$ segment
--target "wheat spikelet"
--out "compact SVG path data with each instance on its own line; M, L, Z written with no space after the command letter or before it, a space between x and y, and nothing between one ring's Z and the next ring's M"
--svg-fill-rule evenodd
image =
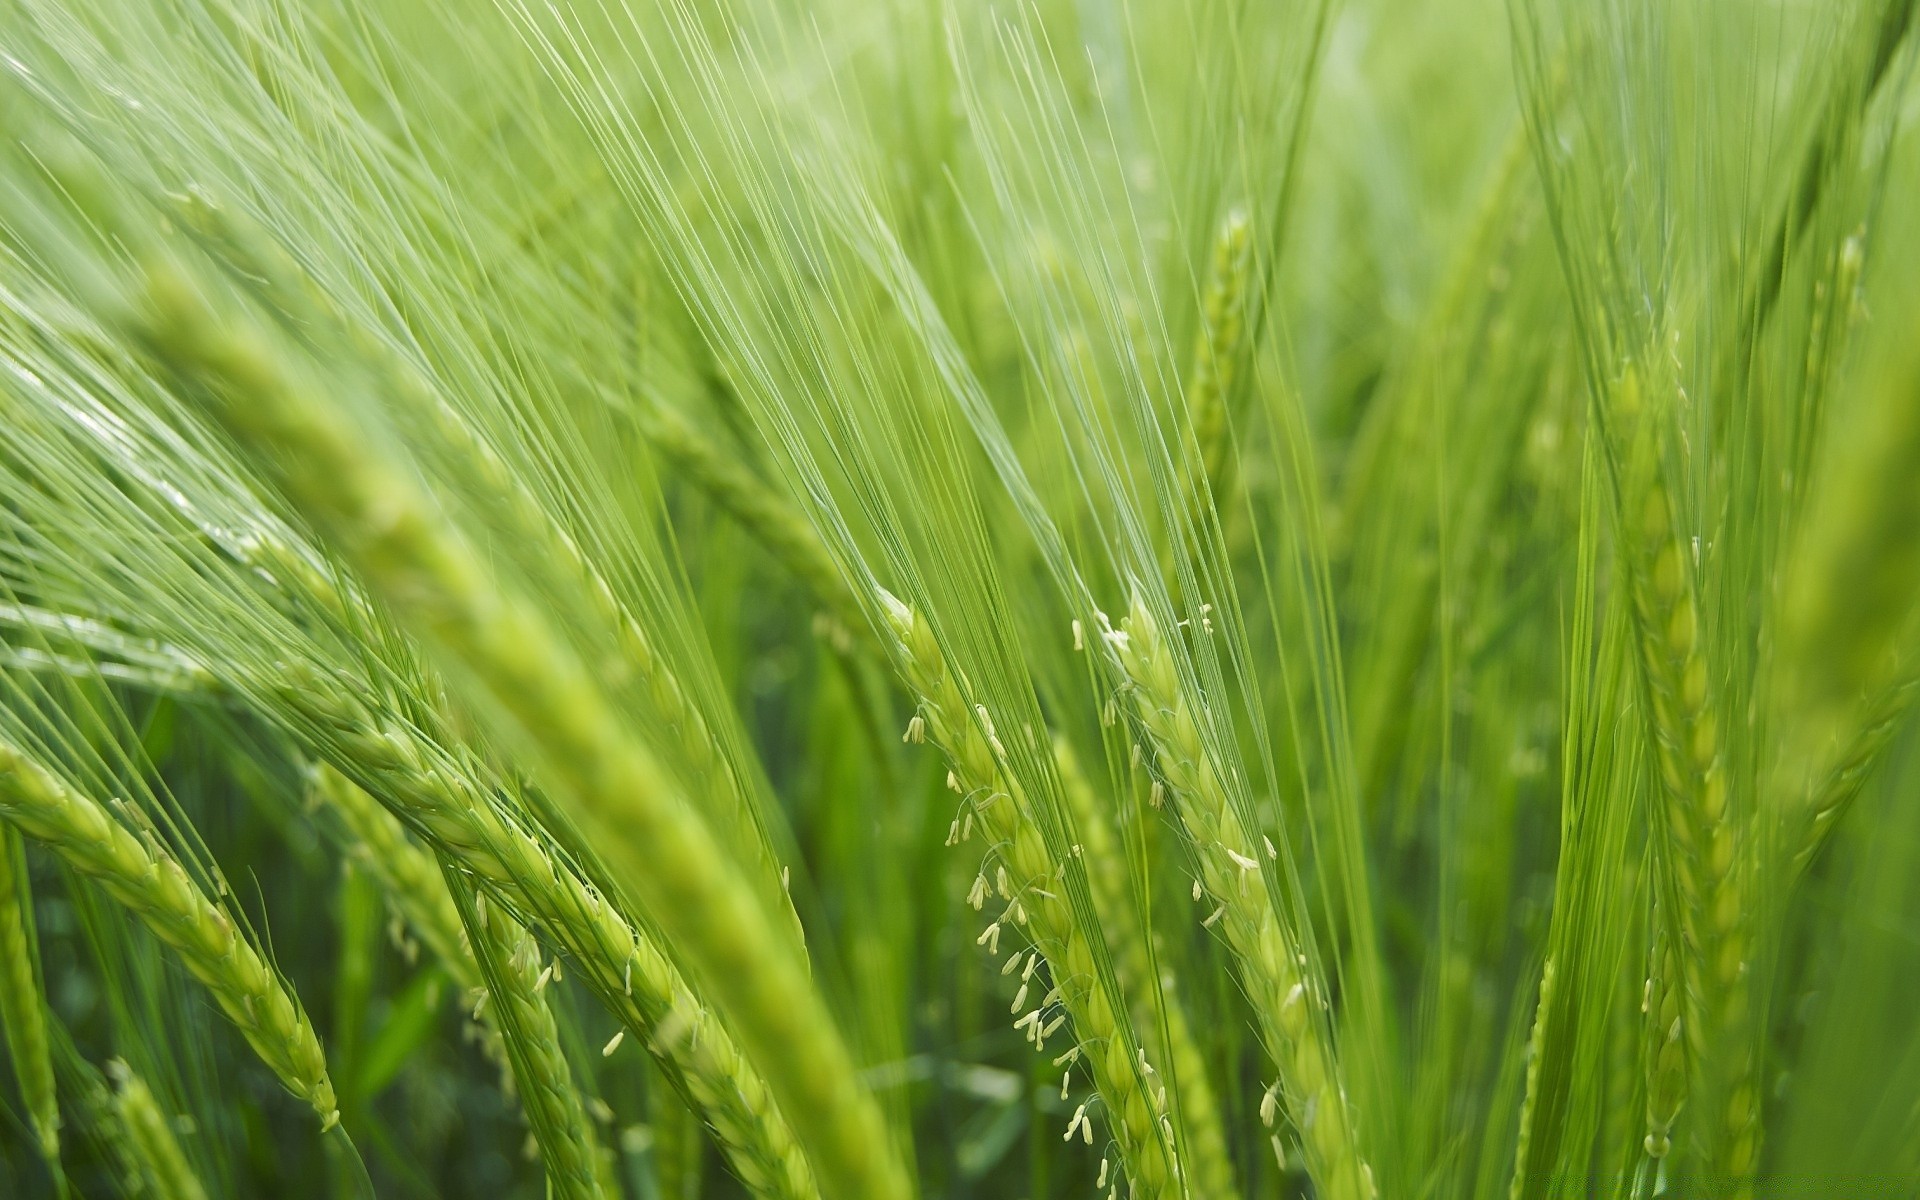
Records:
M175 1136L174 1128L147 1084L123 1060L110 1060L106 1069L117 1085L111 1102L126 1137L126 1148L158 1200L207 1200L207 1193Z
M0 741L0 816L60 855L73 869L94 879L176 953L283 1083L320 1113L325 1129L337 1122L339 1114L319 1041L299 1004L225 912L207 898L179 863L157 845L145 845L90 798L75 792L16 747Z
M1646 1032L1645 1088L1647 1129L1643 1147L1648 1157L1662 1161L1671 1153L1673 1132L1686 1098L1688 1057L1679 962L1663 916L1656 910L1649 966L1642 1003Z
M1222 930L1236 962L1263 1042L1279 1072L1277 1091L1300 1133L1310 1175L1331 1200L1369 1200L1375 1192L1371 1169L1362 1154L1338 1068L1314 1010L1325 1003L1325 985L1312 977L1297 939L1283 924L1262 877L1274 859L1263 840L1245 829L1227 791L1221 769L1202 738L1196 712L1179 679L1170 650L1153 615L1136 594L1121 629L1103 635L1132 689L1135 711L1182 824L1194 844L1201 867L1201 881L1217 908L1210 920Z
M0 1030L4 1030L9 1056L41 1155L49 1164L58 1160L60 1120L39 966L34 942L31 896L19 834L10 824L0 823Z
M1193 1143L1183 1162L1197 1194L1229 1200L1238 1195L1218 1102L1172 972L1161 969L1156 987L1153 946L1128 890L1126 862L1092 786L1068 740L1056 734L1053 745L1063 796L1071 812L1104 935L1115 956L1117 978L1128 996L1136 1027L1158 1040L1157 1052L1176 1082L1176 1104Z
M920 711L916 727L948 757L955 787L967 798L969 821L977 817L1008 881L1002 889L1010 903L1007 916L989 927L989 947L997 950L999 930L1008 923L1025 927L1044 960L1078 1042L1072 1060L1085 1063L1111 1115L1125 1170L1137 1194L1149 1197L1178 1194L1179 1182L1160 1123L1165 1098L1146 1089L1144 1053L1124 1020L1124 1001L1111 993L1099 974L1090 940L1058 889L1063 873L1034 822L1021 786L998 762L991 729L976 722L927 623L897 598L883 592L881 597ZM1045 1003L1021 1019L1035 1045L1044 1042Z
M661 929L720 999L733 1027L808 1150L823 1187L839 1196L904 1197L908 1184L871 1098L865 1091L800 957L711 833L640 743L630 736L585 667L535 609L500 589L469 546L398 473L366 451L338 415L289 376L257 335L218 319L177 272L150 266L139 328L143 341L239 438L273 466L294 500L324 528L373 589L414 629L462 665L538 749L550 777L590 826L619 819L627 845L648 847L649 855L627 878Z

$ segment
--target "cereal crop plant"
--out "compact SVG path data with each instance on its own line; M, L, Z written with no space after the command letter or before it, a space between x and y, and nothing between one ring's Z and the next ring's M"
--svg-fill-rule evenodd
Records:
M1920 1195L1920 733L1920 119L1914 0L820 0L0 0L0 1196L868 1200L1507 1200Z

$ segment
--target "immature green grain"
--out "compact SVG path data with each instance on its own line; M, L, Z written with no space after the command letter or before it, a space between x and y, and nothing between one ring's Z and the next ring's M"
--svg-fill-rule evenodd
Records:
M207 1193L179 1143L172 1123L145 1082L122 1060L111 1060L106 1069L117 1085L111 1102L126 1136L126 1145L157 1200L207 1200Z
M501 1032L522 1106L541 1149L551 1196L564 1200L596 1200L603 1195L597 1170L598 1152L593 1133L561 1044L558 1025L542 993L552 978L553 967L543 963L539 944L508 914L481 907L470 884L453 868L446 875L486 988L487 1017Z
M1326 986L1313 977L1297 937L1282 923L1264 877L1277 856L1265 839L1246 830L1230 798L1222 770L1202 736L1195 709L1177 673L1171 651L1145 602L1136 595L1121 629L1107 631L1104 638L1131 687L1136 714L1152 750L1162 784L1197 852L1203 885L1215 907L1206 924L1220 927L1232 952L1262 1040L1280 1075L1271 1095L1286 1108L1299 1132L1310 1174L1321 1194L1333 1200L1368 1200L1376 1193L1371 1168L1363 1156L1338 1067L1314 1009L1326 1004Z
M1129 891L1127 863L1100 802L1068 740L1057 734L1053 741L1056 766L1079 843L1103 934L1115 958L1116 976L1128 999L1135 1028L1156 1041L1155 1051L1175 1082L1175 1105L1193 1144L1182 1159L1191 1185L1199 1195L1230 1200L1238 1195L1220 1111L1204 1058L1195 1039L1172 972L1157 968L1149 931Z
M1646 1131L1643 1147L1648 1157L1662 1161L1671 1153L1673 1132L1686 1098L1688 1058L1680 967L1666 922L1656 910L1648 973L1641 1006L1645 1021L1645 1061Z
M0 1030L4 1030L10 1059L41 1155L49 1164L58 1160L60 1120L39 966L34 938L30 891L21 839L12 825L0 822Z
M176 953L283 1083L321 1114L324 1129L336 1123L339 1115L320 1043L299 1004L223 910L208 899L178 862L156 844L144 844L93 800L71 789L17 747L0 741L0 816L57 853L74 869L94 879Z
M950 785L966 799L966 814L954 840L965 837L976 818L998 863L995 871L1007 909L983 934L982 944L998 953L1000 932L1009 925L1025 929L1035 945L1022 984L1033 980L1034 960L1044 961L1053 984L1047 995L1016 1023L1039 1048L1061 1020L1047 1015L1056 994L1078 1044L1064 1056L1069 1066L1085 1064L1108 1110L1126 1173L1136 1196L1153 1197L1180 1195L1181 1179L1161 1124L1165 1090L1149 1091L1146 1055L1124 1016L1125 1000L1111 993L1095 963L1092 935L1081 927L1063 893L1064 870L1050 852L1021 785L1004 766L995 731L983 706L969 707L927 622L894 596L881 593L909 685L920 705L908 736L931 741L944 752L950 767ZM984 867L969 900L978 908L988 894ZM1029 987L1021 986L1014 1010L1025 1010ZM1069 1136L1087 1119L1082 1105L1069 1129Z
M367 451L338 412L296 383L257 335L221 321L177 274L157 267L148 272L142 339L239 439L274 467L283 485L397 615L461 665L537 750L557 793L570 799L591 836L618 819L624 836L604 844L648 849L624 876L662 931L714 995L810 1156L823 1188L834 1196L897 1198L910 1190L876 1107L864 1088L799 954L712 834L640 741L631 736L589 672L538 611L498 586L472 548L398 471Z

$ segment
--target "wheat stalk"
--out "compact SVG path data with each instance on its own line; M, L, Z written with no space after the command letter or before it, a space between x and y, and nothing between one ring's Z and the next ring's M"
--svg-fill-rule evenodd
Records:
M202 983L260 1057L292 1092L309 1103L321 1117L323 1129L332 1127L340 1118L320 1043L298 1002L221 908L208 899L180 864L156 843L144 844L92 799L73 790L14 745L0 741L0 816L62 857L73 869L94 879L176 953L190 972Z

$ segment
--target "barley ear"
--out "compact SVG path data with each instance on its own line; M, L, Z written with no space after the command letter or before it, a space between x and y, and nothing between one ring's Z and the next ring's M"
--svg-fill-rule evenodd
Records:
M1113 1121L1113 1131L1131 1186L1142 1198L1178 1195L1180 1170L1162 1125L1165 1095L1146 1084L1148 1061L1128 1018L1124 999L1108 987L1095 958L1099 931L1084 928L1061 893L1062 868L1050 852L1019 781L1003 768L987 710L968 705L927 622L901 601L884 591L879 598L896 638L907 681L920 702L916 728L944 752L971 819L977 817L1007 879L1008 923L1025 926L1033 939L1035 956L1045 963L1078 1042L1072 1058L1086 1065ZM1038 1047L1046 1033L1044 1003L1023 1015L1018 1025ZM996 949L1001 922L996 920L984 937ZM1070 1136L1086 1119L1084 1104L1068 1129ZM1016 999L1016 1010L1024 1009L1025 989Z
M1231 1200L1238 1196L1219 1103L1171 971L1156 966L1155 947L1128 887L1128 863L1092 784L1064 736L1054 736L1054 758L1084 861L1106 939L1115 955L1118 980L1129 1001L1136 1027L1157 1043L1155 1050L1173 1081L1173 1102L1193 1143L1183 1159L1197 1194Z
M1187 381L1188 406L1205 476L1205 485L1217 505L1223 498L1230 471L1229 409L1243 354L1247 293L1250 278L1251 224L1246 209L1235 207L1224 217L1214 240L1210 269L1202 296L1200 319Z

